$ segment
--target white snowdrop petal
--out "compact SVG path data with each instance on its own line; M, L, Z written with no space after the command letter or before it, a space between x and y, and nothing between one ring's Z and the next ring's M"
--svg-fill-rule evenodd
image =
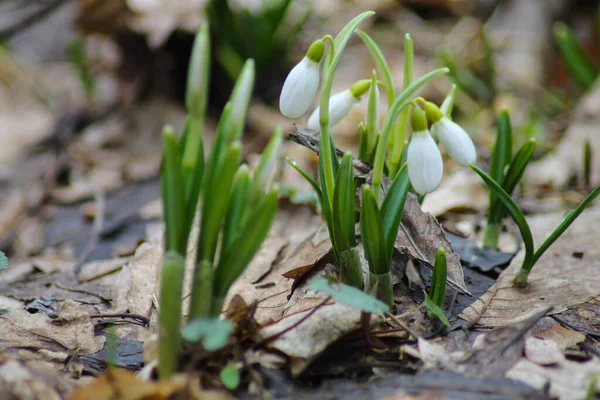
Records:
M441 181L443 173L443 161L439 150L435 142L428 131L419 131L413 133L407 152L408 173L413 188L420 194L425 194L431 192L437 188Z
M446 117L445 117L433 124L432 128L432 132L439 141L451 158L461 165L465 166L476 161L476 149L472 140L466 131L460 126Z
M282 114L291 119L296 119L300 117L307 111L315 96L319 86L319 64L312 61L305 56L290 72L284 83L280 97L280 110Z
M358 101L348 89L333 96L329 99L329 123L330 129L336 125L349 113L352 108ZM320 130L320 107L317 107L310 116L306 127L313 130Z

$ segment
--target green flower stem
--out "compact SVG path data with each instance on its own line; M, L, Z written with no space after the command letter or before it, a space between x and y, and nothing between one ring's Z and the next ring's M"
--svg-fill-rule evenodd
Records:
M371 272L369 274L369 285L366 292L375 297L391 307L394 305L393 284L391 271L381 274L375 274Z
M377 145L375 157L372 182L373 189L376 199L379 199L379 195L383 174L386 151L392 126L395 122L398 115L410 102L410 98L422 87L437 76L448 72L448 68L440 68L429 73L418 79L406 88L395 100L391 108L389 109L385 119L381 135Z
M329 47L326 53L323 74L323 80L321 89L320 108L320 141L322 150L320 154L320 166L324 180L324 190L330 209L333 201L334 181L334 177L332 145L332 141L329 126L329 97L330 99L334 75L342 53L351 35L362 21L375 13L371 11L367 11L362 13L349 22L340 32L335 38L333 46Z
M181 350L181 337L180 332L182 312L181 311L184 270L185 270L185 262L182 256L173 251L167 251L163 262L160 295L159 334L159 364L158 369L160 378L165 379L177 370L179 357Z
M483 246L495 249L499 248L498 247L498 241L502 226L500 223L491 223L488 221L485 228L483 240Z

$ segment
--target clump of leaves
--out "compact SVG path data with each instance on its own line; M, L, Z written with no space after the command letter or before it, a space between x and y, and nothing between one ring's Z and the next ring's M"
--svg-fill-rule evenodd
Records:
M179 139L171 127L165 127L163 134L163 164L161 176L161 186L166 227L166 247L160 295L160 312L159 375L165 377L176 371L182 338L180 330L181 325L184 264L191 225L200 206L200 237L194 246L197 250L188 317L191 321L184 329L183 339L194 341L201 340L206 350L214 350L226 344L231 330L231 324L217 319L228 288L252 260L268 233L277 209L278 199L278 185L269 186L269 182L282 142L282 130L277 129L260 158L258 165L252 174L247 165L239 166L241 150L240 140L254 84L254 63L251 59L245 62L231 96L221 115L211 150L205 160L203 134L208 89L210 57L209 29L206 25L201 27L196 38L189 69L186 103L188 113L184 129Z

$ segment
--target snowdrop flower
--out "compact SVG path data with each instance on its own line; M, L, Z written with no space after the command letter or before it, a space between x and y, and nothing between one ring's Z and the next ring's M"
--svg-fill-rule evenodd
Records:
M363 79L353 84L350 88L335 95L329 99L329 124L330 128L339 123L350 111L353 106L359 102L361 97L369 90L371 83L371 79ZM317 107L311 115L307 123L307 129L320 130L320 107Z
M305 113L312 102L315 96L319 86L319 64L324 52L324 43L321 39L314 42L310 47L306 55L289 73L284 83L280 97L280 110L282 114L291 119L296 119L300 117Z
M430 102L423 102L428 119L433 123L431 129L433 136L437 138L451 158L461 165L465 166L476 161L476 150L473 141L465 130L442 113L436 105Z
M415 106L412 112L412 127L413 131L407 152L408 173L411 184L417 193L423 195L436 189L440 183L443 175L443 163L441 154L427 127L427 119L424 111Z

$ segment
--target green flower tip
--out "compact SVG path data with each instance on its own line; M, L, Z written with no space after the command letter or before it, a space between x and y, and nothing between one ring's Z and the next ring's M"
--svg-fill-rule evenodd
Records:
M325 50L325 45L323 40L319 39L312 43L307 52L306 55L307 58L316 63L319 63L321 60Z
M422 109L417 106L414 106L412 112L411 116L412 132L419 132L426 131L428 128L426 113Z
M175 132L172 126L170 125L165 125L163 129L163 137L175 137Z
M439 248L437 251L437 255L435 256L440 257L444 257L446 256L446 252L444 248Z
M352 94L354 98L359 99L368 91L371 85L371 79L363 79L354 83L349 89Z
M569 29L567 25L561 22L556 22L553 27L553 32L556 38L557 37L564 38L568 36L569 34Z
M410 33L406 33L405 36L405 41L412 41L412 35L411 37Z
M348 159L352 160L353 156L351 152L350 153L349 151L344 153L343 158L344 160Z
M428 120L433 124L442 119L444 116L443 114L437 105L431 102L425 101L422 102L422 103Z

